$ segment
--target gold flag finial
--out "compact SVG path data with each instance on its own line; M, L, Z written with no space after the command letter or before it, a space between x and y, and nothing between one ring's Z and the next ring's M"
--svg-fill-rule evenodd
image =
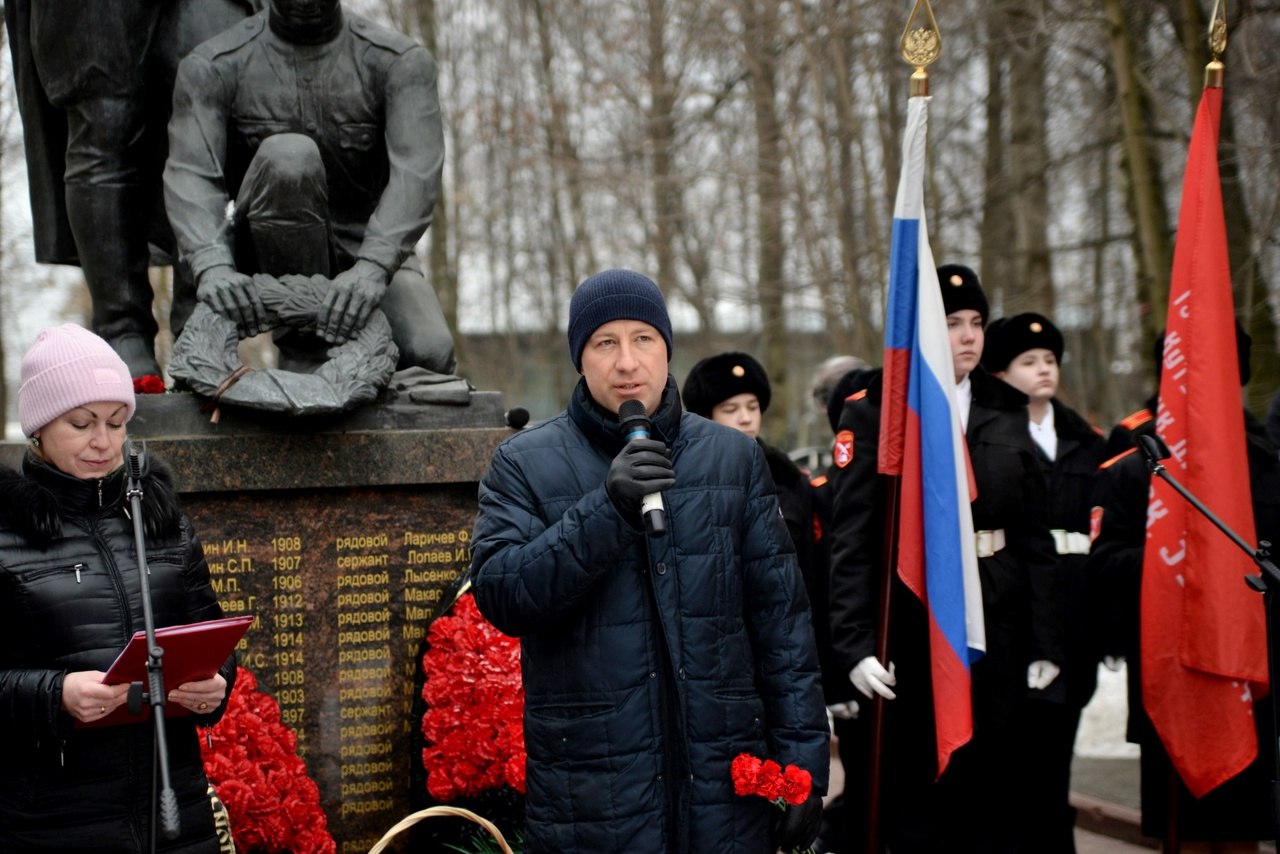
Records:
M1224 66L1221 60L1225 52L1227 44L1227 27L1223 0L1216 0L1210 17L1208 32L1208 45L1212 59L1205 67L1205 87L1222 88L1224 75Z
M908 19L900 44L901 57L915 69L911 77L910 95L914 97L928 95L928 76L927 67L940 56L942 40L929 0L917 0Z

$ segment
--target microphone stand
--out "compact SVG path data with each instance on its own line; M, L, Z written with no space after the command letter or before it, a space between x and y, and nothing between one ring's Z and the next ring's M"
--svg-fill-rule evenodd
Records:
M156 814L157 802L154 796L155 768L159 770L161 786L159 808L162 831L166 839L173 840L179 835L180 825L176 795L171 784L164 711L166 693L164 686L162 662L164 651L156 642L142 514L142 457L145 450L131 444L128 455L127 498L129 502L137 555L148 657L147 671L148 679L147 693L142 693L140 683L132 683L129 693L129 710L136 714L140 712L143 700L150 705L153 729L155 767L153 771L153 796L150 807L151 816L150 849L156 851Z
M1163 479L1189 503L1219 529L1252 559L1259 568L1260 574L1246 576L1245 581L1254 590L1262 593L1266 618L1268 673L1272 698L1273 746L1273 775L1271 791L1271 810L1274 838L1280 837L1280 703L1276 695L1280 687L1280 664L1274 651L1275 640L1280 629L1280 610L1276 609L1280 601L1276 595L1280 588L1280 571L1270 558L1270 542L1260 540L1258 549L1253 548L1220 519L1181 484L1169 474L1161 461L1171 456L1169 449L1157 435L1142 435L1138 440L1152 475Z

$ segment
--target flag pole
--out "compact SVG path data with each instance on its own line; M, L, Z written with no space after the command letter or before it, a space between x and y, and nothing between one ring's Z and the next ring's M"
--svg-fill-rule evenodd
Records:
M900 41L900 55L905 62L913 67L909 89L909 98L928 96L928 67L940 56L942 39L929 0L915 0ZM898 562L898 533L902 486L901 465L896 473L888 476L889 501L885 514L883 561L878 609L878 628L875 655L883 667L889 667L892 590ZM879 850L879 836L882 754L886 700L877 693L872 700L869 728L868 778L865 847L866 854L876 854Z
M898 522L901 499L902 474L888 477L889 500L885 515L883 561L878 609L878 629L875 656L886 669L890 666L889 651L889 637L891 622L892 589L898 558ZM866 843L865 848L866 854L877 854L879 847L880 794L884 722L887 700L877 693L872 700L869 728L869 736Z

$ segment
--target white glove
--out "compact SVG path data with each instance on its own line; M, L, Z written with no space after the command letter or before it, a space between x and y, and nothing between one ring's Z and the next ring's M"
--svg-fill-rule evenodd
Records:
M847 720L857 719L859 715L859 705L855 699L847 702L834 704L827 706L828 713L836 719Z
M1028 668L1027 675L1027 684L1030 689L1040 690L1048 687L1057 677L1060 673L1059 666L1050 661L1044 660L1031 662Z
M852 683L861 693L871 699L876 693L887 699L895 699L896 695L890 688L896 684L895 666L891 661L887 671L874 656L868 656L860 661L850 673L849 677Z
M1125 658L1122 656L1112 656L1108 655L1103 657L1103 664L1110 672L1117 672L1125 665Z

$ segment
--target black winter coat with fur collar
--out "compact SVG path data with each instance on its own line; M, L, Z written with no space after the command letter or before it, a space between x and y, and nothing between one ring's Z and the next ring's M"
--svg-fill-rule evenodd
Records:
M28 453L21 473L0 468L0 713L7 724L0 728L0 850L149 851L152 729L149 723L78 729L61 704L63 678L68 672L106 670L133 633L145 626L133 526L127 515L123 468L99 480L74 479ZM148 466L141 479L150 586L156 627L222 617L200 545L187 518L180 513L171 476L159 466ZM180 804L180 839L159 845L159 851L217 852L196 726L216 723L226 704L207 714L166 719L172 784ZM220 668L230 690L235 674L234 655Z

